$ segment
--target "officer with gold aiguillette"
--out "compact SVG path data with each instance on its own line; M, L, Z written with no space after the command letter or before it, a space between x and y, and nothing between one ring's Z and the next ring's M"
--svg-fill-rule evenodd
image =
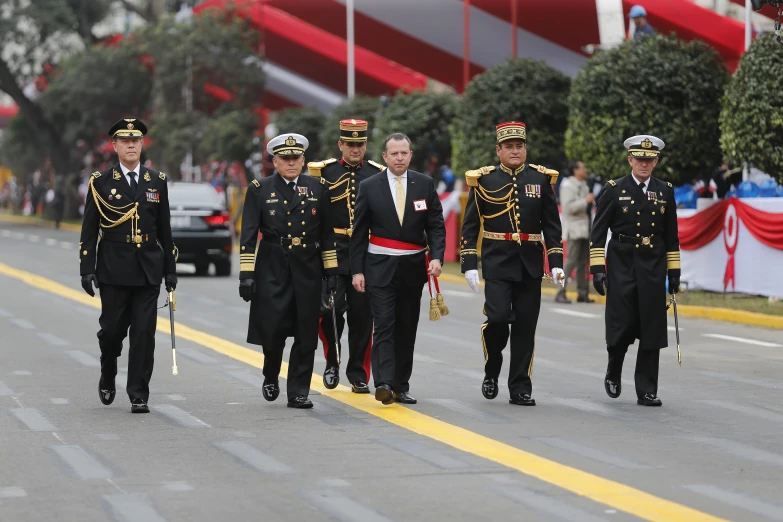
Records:
M98 337L101 354L101 377L99 383L99 398L106 406L113 402L116 392L117 359L121 353L123 341L130 331L127 389L133 413L148 413L149 384L153 370L158 297L163 279L168 292L172 292L177 285L176 266L177 251L172 238L166 175L141 166L140 159L146 127L142 121L134 118L123 118L114 124L108 132L119 158L119 164L101 172L94 172L89 179L79 249L82 286L91 297L95 295L93 287L99 288L102 307Z
M661 139L646 134L628 138L624 143L632 173L617 180L610 180L599 194L590 245L591 269L594 286L599 295L607 295L605 317L608 364L604 388L610 397L617 398L621 393L621 376L624 358L629 345L639 338L635 375L637 404L647 406L661 406L662 402L657 396L660 349L668 347L666 282L667 274L670 294L680 291L680 257L676 206L673 185L651 176L665 143ZM607 244L609 230L612 237Z
M481 387L484 398L493 399L498 395L498 379L502 364L502 351L509 340L509 323L511 357L508 382L511 404L534 406L531 381L536 329L540 309L542 277L550 277L544 273L544 240L551 270L551 280L564 285L561 223L553 189L558 176L557 171L526 163L526 125L512 120L496 126L498 166L489 166L466 172L466 180L470 188L462 230L461 247L461 269L472 289L478 293L479 285L477 245L480 235L483 239L481 249L482 270L485 280L485 312L487 319L480 329L485 358L485 377Z
M247 343L262 345L264 356L262 393L267 402L276 400L280 391L278 380L287 336L295 338L290 352L287 379L288 407L304 409L314 407L308 397L318 339L322 279L328 277L328 288L334 288L338 263L335 248L335 238L328 211L329 204L327 189L317 179L301 174L305 164L304 153L310 142L301 134L283 134L269 141L266 151L273 156L275 172L272 176L251 182L245 195L240 242L240 297L251 303L248 330Z
M318 178L327 187L330 198L329 212L337 242L338 274L334 300L337 331L335 335L331 310L323 307L319 333L323 344L326 367L323 376L324 387L334 389L339 384L339 345L335 340L341 338L346 321L344 317L347 311L349 357L345 371L354 393L369 393L368 382L370 378L373 323L368 294L356 291L351 284L349 253L349 243L352 235L356 200L361 182L386 168L376 162L364 160L367 147L368 122L362 120L346 119L339 122L340 138L337 143L343 158L308 163L309 175ZM330 302L327 294L322 300Z

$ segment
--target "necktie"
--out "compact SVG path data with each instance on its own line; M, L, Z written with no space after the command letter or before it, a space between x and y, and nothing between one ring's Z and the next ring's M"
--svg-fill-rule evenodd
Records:
M396 189L396 205L398 217L401 225L403 220L405 205L405 192L402 183L402 178L397 176L396 180L397 184Z
M135 193L137 188L137 182L135 178L137 174L133 171L128 172L128 174L130 178L130 185L133 193Z
M646 194L646 189L645 191L646 184L647 183L643 182L639 185L643 193Z

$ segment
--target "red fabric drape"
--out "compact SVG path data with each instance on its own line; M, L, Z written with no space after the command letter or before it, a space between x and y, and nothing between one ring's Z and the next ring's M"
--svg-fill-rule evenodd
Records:
M783 213L770 213L759 210L735 198L731 198L714 205L692 216L678 218L679 237L681 250L695 250L701 248L714 240L723 230L726 210L729 205L734 205L738 217L754 238L765 245L783 251Z

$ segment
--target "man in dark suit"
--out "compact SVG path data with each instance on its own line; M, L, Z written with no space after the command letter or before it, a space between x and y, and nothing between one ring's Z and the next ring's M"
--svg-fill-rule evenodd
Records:
M372 364L376 400L388 405L395 401L414 405L417 401L409 393L414 351L422 291L430 276L437 278L441 273L446 237L442 208L432 177L408 169L412 155L410 139L404 134L394 133L385 140L383 156L388 168L364 181L359 188L350 253L354 288L360 292L368 292L375 325ZM431 298L431 307L437 304Z
M336 340L341 338L346 322L344 318L347 311L349 355L346 372L353 393L369 393L370 361L372 346L373 320L368 297L352 288L349 257L349 242L352 235L357 193L361 182L386 168L376 162L364 160L367 147L368 122L361 120L348 119L340 121L340 138L337 144L343 155L339 161L333 158L324 161L307 163L310 176L319 178L328 189L330 199L329 212L337 242L338 273L334 301L337 330L335 334L331 309L323 307L320 325L319 335L323 344L326 367L323 376L324 387L334 389L339 383L338 345ZM330 297L326 295L322 299L327 303Z
M536 329L540 308L542 279L544 275L544 254L548 255L552 281L564 284L561 224L553 188L559 172L527 163L526 128L524 123L512 121L496 126L498 166L488 166L466 172L466 181L471 188L467 202L461 241L461 268L471 288L478 293L479 287L478 262L478 242L480 234L483 239L481 252L483 275L486 280L484 312L487 318L481 330L485 361L485 377L481 387L484 398L493 399L498 395L498 380L503 360L502 351L510 340L510 363L508 384L511 404L529 406L537 404L531 395ZM546 242L546 253L542 241Z
M667 275L670 294L679 292L681 270L676 206L673 185L651 176L665 143L655 136L641 135L629 138L624 143L632 173L617 180L610 180L603 188L598 198L596 215L590 242L591 271L595 289L601 295L607 295L605 317L608 364L604 388L610 397L617 398L621 393L621 375L625 355L630 344L639 339L635 376L637 404L647 406L661 406L662 402L657 396L660 349L668 347L666 283ZM611 237L607 246L607 235L611 229Z
M313 403L308 398L318 338L322 278L329 275L329 287L334 289L338 264L333 229L329 220L327 189L317 178L300 175L304 166L304 153L309 143L304 136L297 134L283 134L269 141L267 151L274 156L275 175L259 180L253 180L247 190L243 211L240 245L240 297L251 302L247 342L263 346L263 395L266 400L275 401L280 391L278 380L287 336L294 338L289 360L287 379L288 408L313 408Z
M99 321L101 327L98 336L101 353L101 377L99 383L99 398L106 406L113 402L116 392L117 359L121 353L123 340L130 333L127 391L133 413L148 413L149 384L153 370L157 313L157 300L163 279L167 290L172 292L177 285L176 266L177 251L172 238L166 175L140 165L140 156L147 128L139 119L125 118L115 123L108 132L119 158L119 164L105 171L93 173L89 181L79 248L82 286L89 295L94 296L93 286L100 289L102 311Z

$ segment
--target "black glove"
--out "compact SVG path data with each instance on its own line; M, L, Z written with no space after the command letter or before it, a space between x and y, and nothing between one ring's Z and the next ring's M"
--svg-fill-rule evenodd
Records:
M605 296L606 274L607 273L601 272L593 275L593 285L597 293L602 296Z
M239 294L241 298L248 302L252 299L253 295L255 292L255 283L254 279L241 279L239 287Z
M329 276L327 279L327 288L329 292L330 293L337 290L338 281L338 277L336 276Z
M668 288L670 294L674 294L680 292L680 275L668 275Z
M166 274L165 277L165 287L167 292L171 292L175 290L177 285L178 279L176 274Z
M95 288L99 288L99 284L95 274L86 274L81 276L81 285L85 292L92 297L94 297L95 293L93 289L93 284Z

